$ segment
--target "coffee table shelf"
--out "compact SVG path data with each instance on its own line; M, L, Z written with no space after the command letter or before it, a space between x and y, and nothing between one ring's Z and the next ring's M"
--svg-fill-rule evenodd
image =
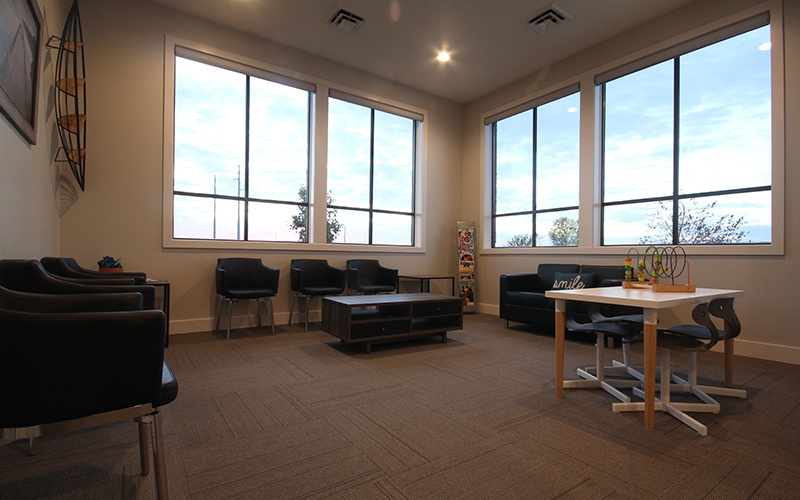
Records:
M427 336L441 335L443 343L447 341L447 331L463 328L463 307L460 298L424 293L412 293L410 294L364 295L325 297L322 304L322 330L348 343L366 343L367 353L371 352L372 343Z

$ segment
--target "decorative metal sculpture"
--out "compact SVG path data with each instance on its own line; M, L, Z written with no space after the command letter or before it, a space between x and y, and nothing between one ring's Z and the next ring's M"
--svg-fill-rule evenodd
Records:
M85 189L85 165L86 143L85 127L86 115L85 74L82 31L77 0L75 0L67 17L61 38L52 35L46 46L57 49L55 89L55 111L57 127L62 145L56 155L55 162L67 162L82 191Z

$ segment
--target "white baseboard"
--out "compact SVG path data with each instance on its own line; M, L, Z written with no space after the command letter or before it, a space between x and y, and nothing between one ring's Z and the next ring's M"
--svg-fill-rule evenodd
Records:
M215 326L215 318L202 318L183 320L170 320L170 335L177 334L183 334L205 332L212 331ZM234 315L231 319L231 329L257 327L257 318L255 314L247 315ZM282 313L276 312L274 315L275 325L287 325L289 318L289 312ZM320 321L321 311L309 311L309 321ZM223 317L220 322L220 329L227 329L227 317ZM264 313L262 313L262 325L269 325L269 317ZM296 325L301 319L296 312L292 317L293 325Z
M800 365L800 348L796 347L744 340L738 337L734 343L734 354L737 356L742 356L797 365ZM725 352L721 342L711 349L716 352Z

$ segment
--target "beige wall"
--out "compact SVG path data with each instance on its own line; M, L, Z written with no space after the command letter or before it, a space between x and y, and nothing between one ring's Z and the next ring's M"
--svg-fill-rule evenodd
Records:
M59 213L62 202L57 195L62 172L71 175L53 162L57 148L57 136L54 132L52 85L54 72L55 53L44 48L39 66L40 84L38 90L38 127L36 144L32 145L14 128L4 115L0 115L0 258L35 258L59 252ZM64 0L40 1L40 9L44 19L42 39L47 40L52 33L60 35L69 5Z
M692 281L700 286L723 288L743 289L746 295L737 301L737 310L745 324L736 348L738 354L800 364L800 336L795 325L800 323L800 309L797 305L795 285L800 277L800 257L797 252L800 242L800 198L797 194L800 184L800 31L800 2L786 0L784 7L786 106L786 131L785 186L775 185L775 189L785 191L785 256L690 256ZM480 179L482 168L480 142L483 129L481 115L570 79L578 78L594 69L617 60L625 55L654 45L723 17L762 3L757 1L702 0L652 23L640 27L494 92L468 105L464 114L463 191L462 217L480 221L480 204L471 201L481 199L481 184L474 179ZM477 264L480 292L478 299L480 311L498 314L498 276L505 273L532 272L541 262L622 264L626 248L617 255L595 252L588 248L565 255L557 251L523 255L480 254ZM667 319L691 321L686 311ZM479 228L485 232L489 226Z
M738 10L758 3L754 0L701 0L663 19L637 29L504 88L464 107L347 68L138 0L81 0L88 78L88 146L86 191L71 195L69 189L59 189L61 168L52 163L56 148L52 111L52 60L45 53L40 98L38 145L31 147L0 117L3 181L0 185L0 258L33 258L56 253L72 256L88 266L107 253L124 259L125 267L172 281L172 332L208 330L213 314L213 266L219 256L255 256L282 270L281 290L275 306L279 324L288 319L288 262L299 254L279 251L221 251L166 249L161 248L163 75L164 35L173 35L429 110L428 138L425 254L380 253L380 260L407 273L455 273L455 220L475 220L482 234L480 201L482 114L596 67ZM800 1L784 1L786 98L786 186L775 186L786 191L786 255L765 257L703 256L693 258L693 281L701 285L743 289L747 292L737 305L745 325L737 353L800 364L800 337L792 326L800 320L794 289L800 274L798 218L800 171ZM478 301L481 311L496 314L499 274L530 271L540 262L620 263L621 255L594 255L589 250L583 254L478 255ZM40 0L50 33L59 33L71 0ZM304 252L301 256L328 258L334 265L367 254L332 252L320 255ZM240 316L238 324L252 319Z
M405 88L309 55L138 0L80 0L86 50L88 82L88 141L86 190L62 218L61 255L73 256L88 266L106 254L122 259L126 269L147 271L148 275L170 280L172 297L171 332L203 331L211 328L214 307L214 269L217 257L234 256L260 257L267 265L281 269L280 291L274 302L277 323L287 323L289 302L289 260L296 257L327 258L332 264L343 266L346 259L367 256L340 252L319 253L288 251L275 251L162 249L162 142L165 34L202 44L217 50L231 53L428 110L427 195L425 199L427 252L423 254L386 253L378 256L382 263L404 271L455 274L455 223L460 205L460 190L451 181L460 177L461 133L461 106ZM255 320L242 305L236 324Z

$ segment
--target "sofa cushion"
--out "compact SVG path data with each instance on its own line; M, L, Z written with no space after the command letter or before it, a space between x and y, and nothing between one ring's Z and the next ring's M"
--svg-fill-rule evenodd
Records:
M569 273L555 272L552 290L573 289L589 288L594 285L595 277L594 273Z
M595 273L595 281L593 286L608 286L612 285L621 286L621 283L624 279L624 266L587 265L582 265L579 272L582 274L585 273Z
M576 264L551 264L543 263L538 265L537 276L537 285L538 289L543 291L550 290L553 285L556 272L569 273L578 273L580 269L580 266Z

